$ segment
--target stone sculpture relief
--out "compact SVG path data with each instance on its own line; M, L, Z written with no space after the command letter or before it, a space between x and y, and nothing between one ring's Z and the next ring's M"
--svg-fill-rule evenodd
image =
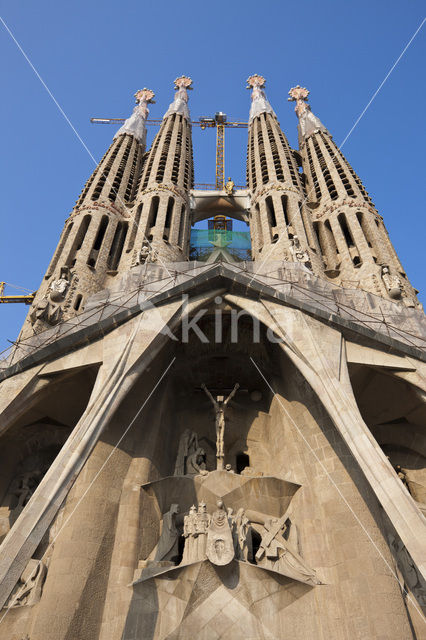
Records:
M287 513L280 519L268 519L264 524L261 542L255 557L257 563L262 566L291 577L298 579L303 575L306 583L318 584L315 572L306 565L300 555L290 547L284 536L288 526L286 523Z
M400 298L402 293L402 283L400 278L396 275L391 275L390 271L388 266L382 266L382 279L388 292L390 297L394 299Z
M213 564L221 566L229 564L235 555L234 543L231 529L227 513L222 500L217 500L217 510L212 514L207 536L207 548L206 553L207 557Z
M154 561L169 561L174 562L174 559L178 557L178 548L179 532L176 526L176 517L179 512L179 505L175 504L172 504L169 511L163 516L163 523L161 535L157 546Z
M320 583L315 572L304 561L297 549L297 532L290 536L291 523L287 513L280 518L271 518L264 514L240 507L234 515L232 508L226 509L223 500L217 499L216 509L212 514L208 513L205 501L192 505L179 523L176 517L179 512L178 504L172 504L170 508L164 515L161 535L158 543L148 559L139 564L145 571L145 579L176 567L181 567L208 560L213 564L223 566L235 560L256 565L261 568L286 576L312 586ZM183 536L184 544L182 559L178 557L179 537ZM258 539L260 533L260 542L254 555L254 540Z
M156 262L158 257L158 253L156 249L150 245L146 240L143 244L141 249L138 254L135 262L135 266Z
M224 455L224 444L225 422L225 411L227 406L236 393L239 387L239 383L236 383L233 389L227 398L223 396L219 395L215 399L207 388L204 382L201 387L211 401L213 405L215 413L216 441L216 447L217 469L223 469Z
M62 267L60 271L60 277L50 283L48 290L44 297L34 306L29 317L33 326L38 321L46 322L51 325L57 324L61 318L62 314L62 308L71 280L71 274L68 267Z
M199 451L198 440L198 435L189 429L185 429L180 438L178 448L178 452L174 472L174 476L181 476L187 474L188 459L193 457L196 452ZM193 467L193 462L191 464Z
M186 475L207 474L206 463L206 454L204 448L198 447L195 452L188 456L186 462Z
M62 302L65 298L66 293L70 283L70 273L68 267L62 267L60 271L60 275L59 279L55 280L50 283L49 292L49 297L52 302L57 303Z
M301 247L300 241L297 235L294 235L291 241L290 250L294 261L303 263L308 269L311 265L308 253Z
M235 473L229 463L223 468L224 460L225 410L239 388L238 382L228 396L213 396L204 383L200 386L212 402L215 412L217 469L210 472L206 471L205 450L200 446L198 435L189 428L184 430L179 440L174 475L145 484L142 488L156 502L162 517L158 542L146 560L139 560L134 579L133 585L199 562L208 561L215 565L224 566L236 561L263 569L312 586L320 583L315 572L306 563L300 554L297 529L290 519L290 501L301 485L272 476L267 476L251 467L245 467L243 474Z
M23 606L31 606L35 604L40 600L44 581L48 570L41 560L31 559L21 575L17 584L4 608L15 608Z
M206 504L203 502L198 505L198 511L194 504L190 509L188 514L184 519L183 535L185 543L182 560L182 564L190 564L195 562L202 561L206 559L207 534L211 519L206 509Z

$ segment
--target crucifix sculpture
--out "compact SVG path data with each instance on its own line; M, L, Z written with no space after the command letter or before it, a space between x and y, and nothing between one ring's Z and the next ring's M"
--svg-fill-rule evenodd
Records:
M216 440L216 447L217 469L223 469L224 455L224 443L225 421L225 410L229 402L233 398L239 387L239 383L236 383L233 389L227 398L223 396L217 396L215 399L207 388L204 382L201 387L212 402L214 408L215 414Z

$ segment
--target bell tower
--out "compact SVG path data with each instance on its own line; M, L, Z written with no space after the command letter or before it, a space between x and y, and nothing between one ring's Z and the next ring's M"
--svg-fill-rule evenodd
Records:
M279 124L276 115L267 99L264 89L265 79L258 75L248 77L247 86L252 91L249 124L247 160L247 181L251 194L251 211L250 213L253 261L285 260L301 262L319 274L323 271L317 238L315 237L309 212L305 205L305 194L303 181L298 169L298 160Z
M377 211L360 179L335 143L331 135L307 103L309 92L306 88L296 86L289 91L289 101L296 102L295 111L298 118L299 148L303 161L303 169L306 176L307 204L311 212L314 229L320 246L325 270L325 275L338 284L351 288L358 287L384 297L401 301L410 308L417 305L416 292L410 283L390 240L382 218Z
M188 98L188 90L192 88L192 79L186 76L181 76L175 80L175 96L164 116L160 129L153 142L144 165L136 196L134 211L136 230L131 257L131 266L145 261L149 251L149 261L172 261L177 262L187 260L189 251L190 219L189 192L193 184L193 165L192 136Z
M69 318L84 309L86 299L105 286L109 278L117 273L129 227L133 222L130 208L133 201L145 158L146 134L145 121L149 113L148 104L153 101L154 93L146 88L135 93L137 105L131 116L117 132L108 150L88 180L70 215L67 219L57 247L37 294L21 334L24 338Z

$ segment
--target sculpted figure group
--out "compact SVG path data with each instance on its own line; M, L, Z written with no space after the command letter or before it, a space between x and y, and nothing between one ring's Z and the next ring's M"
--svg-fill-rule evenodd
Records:
M271 518L240 508L234 513L232 508L226 509L223 500L217 499L216 509L212 514L208 513L206 503L193 504L183 518L183 527L177 527L176 518L179 513L178 504L171 505L170 511L163 516L163 527L159 542L152 557L163 565L168 561L173 565L187 565L207 560L218 566L229 564L233 559L250 563L312 585L320 583L315 573L305 562L287 538L291 524L286 514L281 519ZM183 536L184 544L182 557L178 556L179 536Z

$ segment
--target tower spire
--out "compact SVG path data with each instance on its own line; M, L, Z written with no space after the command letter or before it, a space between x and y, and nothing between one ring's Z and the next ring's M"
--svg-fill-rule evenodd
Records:
M249 123L251 123L255 117L259 116L262 113L268 113L276 117L276 116L267 98L263 88L265 85L265 78L257 74L253 74L247 80L247 88L252 90L251 100L252 100L249 116Z
M189 76L182 75L174 80L176 94L173 101L170 105L163 118L164 120L171 114L175 113L183 115L187 121L190 121L190 114L188 106L188 97L187 90L192 89L192 80Z
M114 139L116 139L121 135L125 134L132 135L144 148L146 144L146 120L149 114L148 104L156 102L153 99L155 94L152 90L145 88L134 93L137 105L133 110L132 114L115 134Z
M360 179L333 140L332 135L312 112L307 102L309 91L298 85L290 89L288 101L296 101L295 111L299 119L299 146L306 183L307 199L325 267L325 274L335 282L344 286L358 286L373 293L401 301L411 308L417 304L416 296L389 238L381 217L378 213Z
M321 122L312 112L310 106L307 102L310 91L305 88L298 85L290 89L288 101L296 101L295 112L299 119L299 134L302 140L306 139L310 134L320 131L328 131Z
M318 257L319 250L309 213L304 204L305 199L304 184L298 170L298 161L286 137L281 129L276 116L264 93L265 78L256 74L248 78L247 87L253 89L248 131L247 182L251 195L251 218L252 254L254 260L286 260L300 262L317 273L322 273L322 263Z

